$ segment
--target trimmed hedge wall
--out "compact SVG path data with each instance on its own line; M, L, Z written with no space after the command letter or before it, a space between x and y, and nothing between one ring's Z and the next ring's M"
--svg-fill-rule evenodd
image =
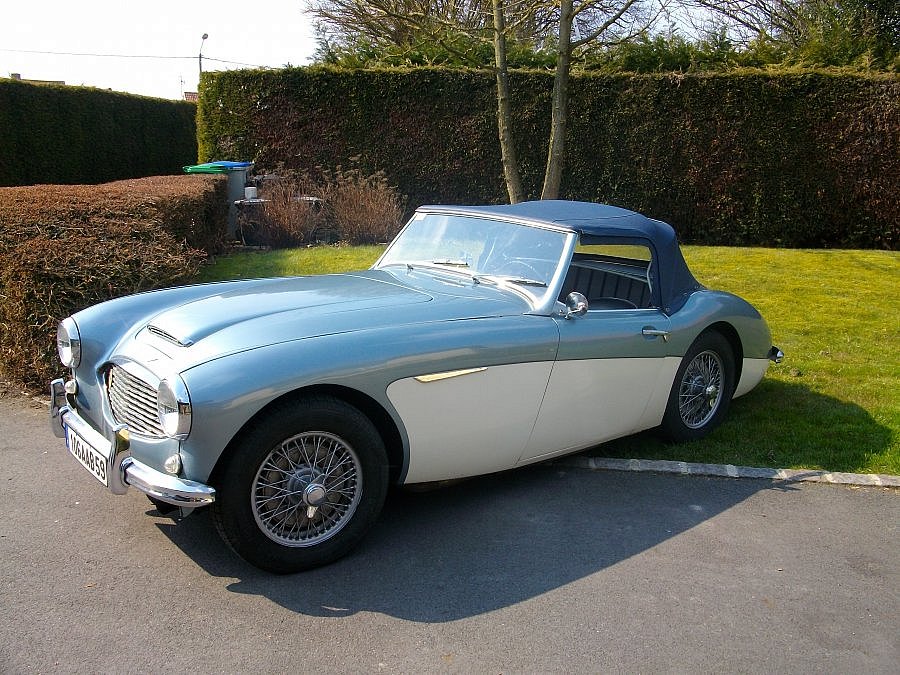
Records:
M222 176L191 175L130 180L94 186L44 185L0 188L0 368L8 378L21 386L44 389L51 378L63 372L55 351L55 332L58 321L74 312L107 299L192 280L206 255L201 249L216 250L225 236L227 216L226 179Z
M896 248L900 237L900 80L897 76L795 72L774 74L756 71L733 74L683 75L577 75L572 79L566 167L561 197L618 204L673 223L684 242L815 247ZM496 203L506 200L496 132L494 79L488 72L443 69L351 71L316 67L266 71L231 71L202 75L197 128L201 159L255 160L256 172L355 166L365 173L384 171L390 183L398 186L412 208L424 203ZM519 73L512 74L516 142L526 189L536 198L543 177L553 77L546 73Z
M41 183L92 184L121 179L180 173L184 165L196 163L196 105L192 103L143 97L90 88L32 84L0 78L0 186L28 185Z

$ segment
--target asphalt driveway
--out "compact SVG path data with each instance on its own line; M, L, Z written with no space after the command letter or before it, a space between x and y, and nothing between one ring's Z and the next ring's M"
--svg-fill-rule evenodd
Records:
M890 489L584 470L550 464L467 481L451 488L423 493L394 492L371 536L350 557L321 570L285 577L267 575L241 562L220 542L206 513L198 512L180 522L159 516L139 492L117 497L103 491L49 432L44 408L26 399L0 397L0 673L105 672L715 672L895 672L900 661L900 492Z

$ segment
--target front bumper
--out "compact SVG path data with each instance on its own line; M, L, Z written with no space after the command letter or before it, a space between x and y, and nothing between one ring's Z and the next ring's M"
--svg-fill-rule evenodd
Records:
M109 489L115 494L124 494L131 486L155 499L178 507L193 508L210 504L215 501L216 489L202 483L185 479L156 470L131 456L128 429L123 425L116 428L112 440L96 430L76 412L68 400L63 379L58 379L51 382L50 422L52 431L57 437L67 438L67 427L106 457L106 474Z

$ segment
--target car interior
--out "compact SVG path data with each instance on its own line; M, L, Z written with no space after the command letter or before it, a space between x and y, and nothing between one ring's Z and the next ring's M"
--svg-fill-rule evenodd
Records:
M576 251L564 281L559 300L564 302L567 295L574 291L583 294L588 301L589 310L630 309L643 309L652 307L652 299L650 277L651 260L647 249L646 260L641 251L635 251L639 257L622 257L603 252ZM597 249L601 247L584 247Z

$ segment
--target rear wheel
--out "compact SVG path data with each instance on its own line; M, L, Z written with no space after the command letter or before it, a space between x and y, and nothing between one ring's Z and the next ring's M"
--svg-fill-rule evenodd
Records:
M377 517L385 498L388 476L386 454L381 437L369 419L354 407L331 397L312 397L279 405L252 425L233 448L217 480L217 499L213 506L214 518L220 533L233 550L250 563L275 573L290 573L326 564L347 553L363 536Z
M660 428L664 436L673 441L686 441L702 438L719 425L726 415L734 389L735 370L733 351L727 339L718 332L708 332L700 335L690 347L677 372L670 394L665 414Z

